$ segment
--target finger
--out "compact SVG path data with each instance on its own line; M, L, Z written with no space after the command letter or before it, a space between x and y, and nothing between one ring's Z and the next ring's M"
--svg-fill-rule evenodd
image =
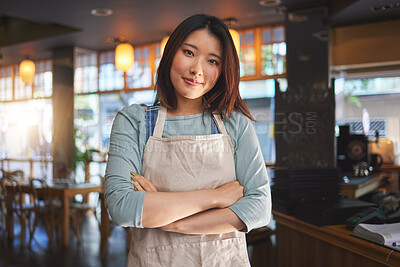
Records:
M157 192L157 190L153 183L144 177L140 175L136 175L133 177L137 179L137 180L140 184L145 190L146 191Z
M139 185L141 187L139 188L138 186L138 189L142 188L143 189L139 191L145 191L150 192L154 191L149 185L146 181L147 180L143 177L139 175L136 175L131 177L132 180L135 185Z
M148 187L154 192L158 192L158 191L154 185L151 181L142 176L140 177L143 178Z
M147 191L136 181L132 183L134 184L136 190L134 191Z

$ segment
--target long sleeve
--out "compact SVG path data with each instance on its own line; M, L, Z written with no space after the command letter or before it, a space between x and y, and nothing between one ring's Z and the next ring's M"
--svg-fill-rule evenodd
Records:
M139 106L135 105L122 109L115 117L111 133L110 144L105 179L105 194L106 204L113 221L118 225L125 226L142 227L142 213L144 197L145 192L134 191L134 187L130 179L130 170L141 174L142 166L142 157L145 134L145 120L144 109Z
M270 220L271 214L271 197L269 180L265 164L255 130L250 120L242 114L237 114L233 116L227 126L228 133L231 135L235 150L235 164L237 179L244 187L244 197L229 208L245 223L247 229L244 231L248 232L255 228L261 227L267 225Z
M136 104L121 110L117 115L114 121L111 136L105 182L105 195L107 207L114 222L119 225L124 226L142 227L142 216L144 196L145 192L136 192L130 180L130 170L142 174L142 161L146 140L145 110ZM238 180L244 187L245 196L229 208L246 224L246 231L265 225L269 222L271 211L271 199L269 183L265 165L254 128L250 120L242 114L236 112L224 123L235 148L235 160L236 176ZM210 134L212 117L208 115L204 117L200 114L181 117L167 117L163 133L163 137L179 135L199 135Z

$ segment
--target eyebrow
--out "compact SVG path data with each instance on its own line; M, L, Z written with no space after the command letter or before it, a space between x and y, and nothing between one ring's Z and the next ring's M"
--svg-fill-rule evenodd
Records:
M191 47L197 50L198 50L198 47L194 45L187 43L183 43L183 45L186 45ZM222 60L222 57L214 53L210 53L209 55L214 56L221 60Z

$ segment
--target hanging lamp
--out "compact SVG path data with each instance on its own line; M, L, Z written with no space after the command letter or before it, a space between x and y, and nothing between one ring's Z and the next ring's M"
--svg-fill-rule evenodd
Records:
M134 61L134 50L132 46L128 43L121 43L119 44L118 44L115 50L115 64L117 69L124 72L124 89L128 88L127 87L127 71L131 68Z
M234 45L238 54L240 53L240 36L238 32L239 31L237 31L233 29L229 29L229 31L233 40Z
M168 36L164 37L161 41L160 50L160 54L162 58L163 54L163 53L166 45L168 41L170 36Z
M25 85L28 85L33 84L35 72L35 62L29 59L25 59L20 63L19 68L20 76Z

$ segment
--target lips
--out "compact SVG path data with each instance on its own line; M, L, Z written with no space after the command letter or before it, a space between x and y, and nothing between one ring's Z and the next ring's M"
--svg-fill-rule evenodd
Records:
M198 86L202 84L202 83L196 80L188 78L183 78L184 82L189 85L192 86Z

